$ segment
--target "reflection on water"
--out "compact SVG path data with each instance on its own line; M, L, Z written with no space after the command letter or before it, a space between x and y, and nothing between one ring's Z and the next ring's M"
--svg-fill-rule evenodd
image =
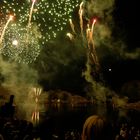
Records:
M121 121L124 119L129 122L133 123L134 122L139 121L138 117L140 117L140 112L129 110L121 109L121 108L113 110L109 110L106 108L106 104L103 103L99 104L85 104L78 106L76 106L74 107L68 104L63 104L57 103L59 104L47 104L46 108L46 112L40 112L40 122L42 122L48 117L52 119L54 124L55 128L64 129L81 129L83 123L88 116L95 114L106 117L107 118L111 121Z
M79 132L76 134L80 134L82 130L83 125L85 121L88 116L96 114L102 116L103 116L109 120L110 122L115 124L116 125L127 122L128 123L131 125L135 125L135 126L139 127L138 125L140 122L139 118L140 116L140 112L132 110L127 110L119 108L114 110L109 108L109 109L106 108L106 104L105 103L97 104L86 104L75 106L74 107L69 104L65 103L64 104L58 103L56 104L46 104L46 110L45 112L40 110L40 119L38 124L36 127L41 138L41 140L45 140L47 139L51 140L52 135L53 136L57 139L60 138L60 140L63 140L64 134L66 134L70 132Z

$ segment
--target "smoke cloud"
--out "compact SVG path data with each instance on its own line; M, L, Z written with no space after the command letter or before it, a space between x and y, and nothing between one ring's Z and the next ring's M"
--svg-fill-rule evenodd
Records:
M0 61L0 71L3 78L3 82L2 80L1 85L2 86L10 92L9 94L11 94L15 95L15 103L17 107L18 111L19 112L24 114L20 115L22 114L18 114L21 118L24 117L28 117L26 116L33 108L33 104L28 104L32 101L30 99L30 102L27 102L29 97L29 93L32 88L38 86L37 79L38 81L38 76L37 71L28 66L29 65L23 64L21 62L21 64L13 62L4 61L1 56ZM3 95L6 96L8 95Z

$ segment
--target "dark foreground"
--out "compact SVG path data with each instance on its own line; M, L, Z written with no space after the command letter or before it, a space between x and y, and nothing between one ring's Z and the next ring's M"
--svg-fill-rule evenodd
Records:
M0 134L3 139L1 137L0 140L11 140L81 140L81 136L82 128L84 122L88 116L95 114L106 117L107 119L110 123L112 127L112 133L111 131L112 139L113 140L125 139L132 140L139 140L140 138L140 122L139 118L140 116L140 112L136 110L130 109L121 109L121 108L113 110L112 109L108 109L103 105L88 105L74 107L72 108L65 105L63 106L50 106L49 109L44 112L40 112L40 121L35 124L32 122L26 120L14 119L7 118L1 117L0 120Z

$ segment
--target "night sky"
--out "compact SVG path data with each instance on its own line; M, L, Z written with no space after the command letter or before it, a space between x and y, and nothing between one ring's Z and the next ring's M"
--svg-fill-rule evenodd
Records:
M89 64L92 70L87 72L93 80L86 79L83 75L86 75L87 69L88 51L85 39L82 39L80 32L80 24L78 12L81 1L73 1L69 4L62 2L62 0L47 1L47 5L45 0L36 1L32 21L32 30L29 34L30 42L28 45L30 49L25 49L26 41L21 41L20 49L6 49L2 53L3 61L1 64L1 84L8 82L6 80L7 74L15 72L13 77L8 76L12 81L18 74L19 80L17 77L16 84L19 81L24 81L34 83L32 79L28 81L25 77L28 75L37 81L37 84L41 85L45 90L56 89L60 89L69 91L73 93L84 95L94 81L101 83L111 89L118 92L126 82L135 81L139 81L140 77L139 73L140 69L140 43L139 38L140 28L138 0L116 0L114 3L113 0L108 0L104 2L101 0L84 0L83 29L86 32L87 23L91 23L95 17L97 19L94 31L94 43L96 50L96 54L99 60L100 68L97 72L95 63L91 61ZM16 26L9 26L2 43L7 47L13 36L19 39L24 40L24 36L26 29L26 25L28 22L28 15L29 11L28 7L31 6L30 0L23 0L19 2L15 0L8 1L0 0L0 8L1 31L8 15L15 13L14 22ZM70 17L72 19L75 26L76 35L73 33L69 23ZM32 68L37 72L37 76L32 75L32 71L28 74L25 64L30 68ZM73 39L71 40L65 34L69 32L73 34ZM17 63L18 66L11 67L10 64L5 63ZM5 72L7 69L6 64L10 68L9 72ZM18 11L20 5L22 11ZM13 33L16 29L19 33ZM55 7L61 1L60 5ZM19 52L23 49L22 54Z
M137 55L137 57L127 58L120 58L119 60L112 64L112 72L108 72L107 77L108 81L112 84L113 87L121 87L123 83L128 82L126 81L139 80L140 78L140 73L139 75L140 67L140 63L139 50L140 46L139 35L140 29L139 24L140 26L140 21L138 20L140 16L139 15L138 0L130 1L125 0L121 1L122 0L117 0L115 5L114 16L115 26L116 26L113 32L113 35L123 41L126 45L125 51L130 53L132 52Z

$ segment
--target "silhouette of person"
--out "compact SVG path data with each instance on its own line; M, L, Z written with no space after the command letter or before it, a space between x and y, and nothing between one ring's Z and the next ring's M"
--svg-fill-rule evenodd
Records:
M14 95L10 95L9 101L4 104L1 108L1 116L4 117L13 118L15 113L15 106L13 105L14 99Z
M93 116L89 116L86 120L83 126L82 135L81 134L82 140L112 140L112 134L111 136L112 132L111 125L109 125L109 124L104 118L97 115L91 115Z

